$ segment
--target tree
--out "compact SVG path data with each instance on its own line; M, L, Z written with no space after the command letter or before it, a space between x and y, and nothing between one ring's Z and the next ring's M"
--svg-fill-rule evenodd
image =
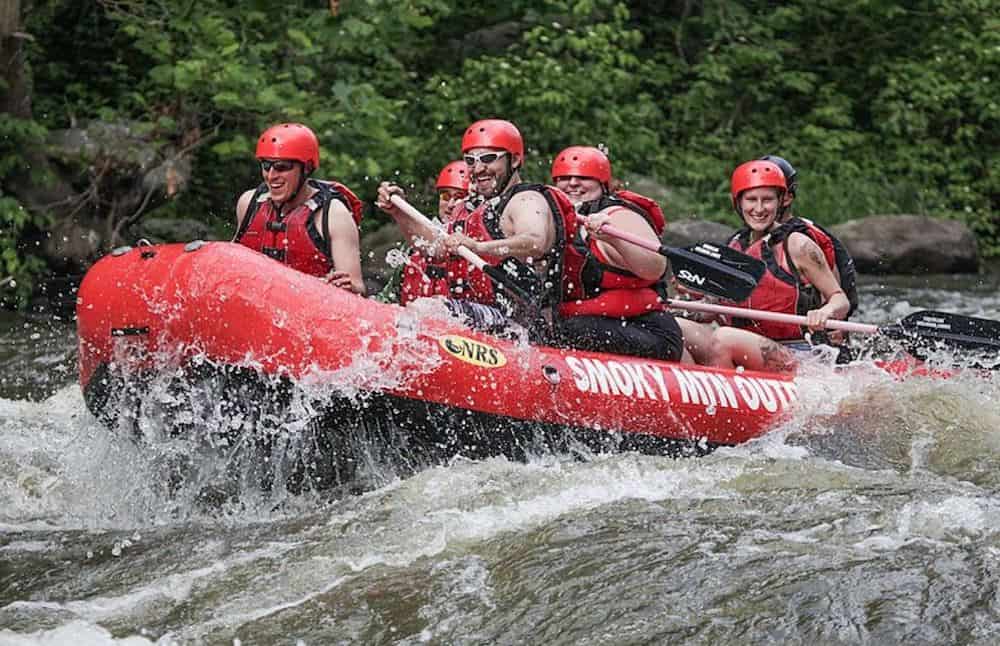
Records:
M225 236L237 194L261 180L253 160L254 141L265 126L282 121L304 121L321 140L321 176L336 177L370 200L380 179L393 178L425 192L440 166L457 157L462 128L475 119L501 115L520 125L529 147L527 178L547 181L551 155L570 144L606 144L619 177L650 176L673 189L668 214L694 214L735 223L727 195L728 173L741 161L770 152L789 157L802 171L802 212L827 223L879 212L911 212L963 218L972 224L986 252L1000 255L998 164L1000 8L991 0L793 0L778 4L764 0L630 0L516 0L498 5L425 0L336 3L200 0L0 0L0 52L6 64L0 86L0 269L26 292L31 275L43 269L76 273L103 250L134 238L134 226L147 216L200 218ZM383 221L371 211L364 227Z

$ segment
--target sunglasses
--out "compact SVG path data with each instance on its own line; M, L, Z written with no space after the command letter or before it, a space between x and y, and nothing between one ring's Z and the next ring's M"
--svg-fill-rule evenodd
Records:
M444 202L448 202L457 199L464 199L468 194L464 191L455 190L455 191L444 190L439 192L439 197L440 201Z
M268 160L260 160L260 165L261 171L265 173L269 171L273 168L277 173L285 173L290 171L296 166L296 162L287 160Z
M508 151L503 151L499 152L489 152L476 155L469 153L464 154L463 158L466 165L471 167L479 163L486 165L492 164L493 162L507 154Z

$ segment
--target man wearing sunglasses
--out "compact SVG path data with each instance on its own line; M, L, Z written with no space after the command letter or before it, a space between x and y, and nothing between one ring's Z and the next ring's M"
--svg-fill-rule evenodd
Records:
M258 139L256 151L263 182L258 188L244 192L238 200L236 211L237 232L234 240L300 271L320 277L335 286L364 295L365 289L361 273L358 225L363 211L363 204L346 186L334 181L325 181L309 178L319 165L319 143L313 131L302 124L284 123L269 127Z
M505 257L512 257L532 267L538 275L540 291L534 309L549 315L559 303L563 254L568 232L576 232L575 214L568 198L558 190L542 185L524 183L519 175L524 161L524 144L519 130L509 120L485 119L474 123L466 129L462 141L462 152L469 179L469 190L485 200L465 220L464 231L452 231L438 248L430 250L436 260L455 253L459 246L466 247L491 264L498 265ZM469 268L461 261L466 268L461 277L451 277L453 298L492 307L500 306L507 313L511 312L510 302L499 302L492 281L481 271ZM401 187L385 182L380 187L377 205L391 215L410 240L435 240L437 232L413 220L390 202L392 194L403 194ZM538 322L538 317L534 317L529 326ZM466 316L475 325L475 317Z

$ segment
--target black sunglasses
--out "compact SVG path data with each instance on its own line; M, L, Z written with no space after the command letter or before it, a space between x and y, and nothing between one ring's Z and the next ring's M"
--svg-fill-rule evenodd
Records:
M263 160L259 160L262 172L268 172L273 168L276 172L283 173L288 172L295 168L296 162L287 160L269 160L265 159Z

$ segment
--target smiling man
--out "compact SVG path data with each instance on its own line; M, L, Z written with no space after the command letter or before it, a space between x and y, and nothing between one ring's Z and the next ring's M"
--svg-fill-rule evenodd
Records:
M539 283L543 288L536 305L550 314L560 301L564 251L566 242L576 230L575 215L572 205L564 194L552 187L522 182L520 175L524 162L524 141L514 123L499 119L486 119L474 123L465 130L462 140L463 159L467 168L470 192L485 200L465 219L464 232L452 231L431 252L436 259L453 255L460 246L467 248L491 264L498 265L504 258L513 257L531 266L539 276ZM377 206L391 215L411 242L436 239L438 232L410 218L391 202L392 195L404 195L403 190L395 184L384 182L379 187ZM481 270L471 269L452 278L462 282L452 286L453 299L493 307L498 305L494 286ZM466 316L475 324L474 316Z
M320 277L335 286L361 294L366 293L361 273L358 226L363 209L361 202L346 186L334 181L323 181L309 178L319 165L319 143L313 131L302 124L284 123L269 127L258 139L256 153L263 181L261 185L242 194L236 205L236 233L234 240L300 271Z

